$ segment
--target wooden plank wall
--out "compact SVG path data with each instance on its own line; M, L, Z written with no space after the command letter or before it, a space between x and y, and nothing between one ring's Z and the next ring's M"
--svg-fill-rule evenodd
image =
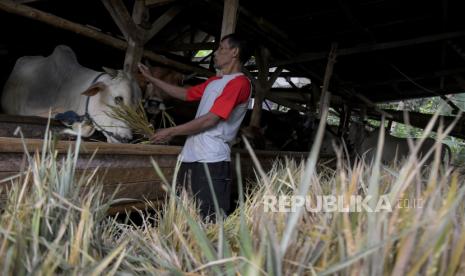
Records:
M45 130L45 126L47 125L47 119L41 117L19 116L0 114L0 137L20 137L19 134L15 133L19 126L25 138L43 138ZM54 133L58 133L66 127L57 121L53 120L50 123L50 130Z
M126 204L119 205L112 208L111 212L121 211L123 205L130 207L140 204L145 200L157 201L163 198L165 192L162 186L162 181L153 168L151 158L155 160L161 169L165 177L171 182L178 156L182 147L174 146L115 144L88 142L84 142L81 146L77 167L77 177L90 173L98 167L96 178L102 181L103 189L106 195L111 195L119 187L116 198L125 198L132 199ZM24 151L24 145L19 138L0 138L0 180L15 175L27 166ZM280 156L303 157L302 153L271 152L261 151L257 153L262 166L266 169L270 168L274 160ZM236 151L241 155L241 171L243 178L254 178L254 166L247 152L243 150L234 150L232 156L234 161ZM39 139L25 139L25 145L30 153L40 152L43 140ZM69 147L74 147L76 143L67 141L59 141L56 146L59 159L64 157ZM6 189L10 186L11 182L0 183L2 190L0 194L0 202L6 202ZM92 155L96 149L98 153L91 159Z

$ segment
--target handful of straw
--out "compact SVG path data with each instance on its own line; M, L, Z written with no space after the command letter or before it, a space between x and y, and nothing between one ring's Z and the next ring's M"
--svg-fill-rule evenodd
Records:
M131 106L123 104L115 106L109 106L110 111L107 115L116 119L124 122L137 134L143 135L145 139L150 139L155 133L155 128L149 121L147 117L142 103L140 101L136 108L134 108ZM160 123L160 127L166 128L167 127L175 126L174 120L165 110L161 110L162 119Z
M161 128L165 128L169 127L176 126L176 125L173 119L166 110L161 110L161 115L162 117L160 122L160 126Z
M155 130L153 126L149 121L144 110L142 103L139 103L136 108L134 108L128 105L123 104L115 106L109 106L110 110L111 110L108 114L109 116L122 121L126 123L134 132L143 136L148 139L155 134Z

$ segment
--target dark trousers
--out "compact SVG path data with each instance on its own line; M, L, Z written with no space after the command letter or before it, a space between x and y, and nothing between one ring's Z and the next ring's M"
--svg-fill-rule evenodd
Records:
M200 206L200 211L203 218L209 217L213 220L215 211L214 203L204 166L204 163L198 162L182 162L177 179L178 185L185 187L187 191L191 191ZM219 205L219 208L223 210L227 215L230 209L231 191L232 179L230 162L222 161L224 162L207 163L212 182L215 195Z

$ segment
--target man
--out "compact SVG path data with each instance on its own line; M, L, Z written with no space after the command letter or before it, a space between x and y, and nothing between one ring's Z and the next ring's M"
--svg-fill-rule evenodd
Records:
M189 135L181 153L182 163L178 179L189 184L193 193L200 202L200 209L203 217L207 217L214 213L214 205L203 163L207 164L213 185L214 191L220 207L226 214L229 210L232 180L230 162L230 144L235 137L246 112L251 91L250 81L241 72L242 66L248 59L246 43L235 34L230 34L223 38L214 54L214 61L216 68L220 70L221 76L210 77L206 82L188 89L172 85L151 76L147 68L139 63L139 70L149 81L173 97L187 101L200 101L195 119L179 126L157 130L151 141L155 143L165 142L178 135Z

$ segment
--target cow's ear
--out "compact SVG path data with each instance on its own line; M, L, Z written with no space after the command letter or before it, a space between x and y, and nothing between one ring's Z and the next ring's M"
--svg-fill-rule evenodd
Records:
M82 95L89 96L93 96L102 91L105 90L106 86L103 82L97 82L92 85L85 91L81 93Z
M116 78L118 74L118 71L114 69L106 67L102 67L103 70L113 78Z

